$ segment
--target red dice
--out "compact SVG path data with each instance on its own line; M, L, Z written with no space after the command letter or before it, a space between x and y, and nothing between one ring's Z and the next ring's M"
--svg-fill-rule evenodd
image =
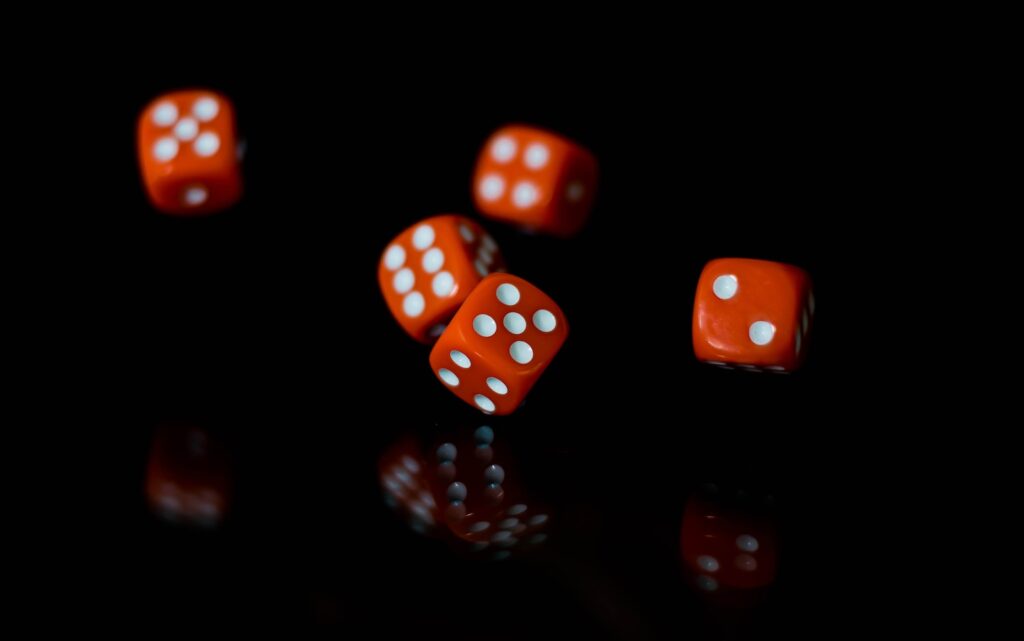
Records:
M436 339L476 285L491 272L505 270L504 260L494 240L480 225L465 217L454 215L442 215L423 220L404 231L389 244L381 256L378 271L379 285L392 315L408 334L421 342L428 343Z
M495 560L506 559L515 552L532 550L547 539L550 510L527 495L515 458L503 439L498 439L492 427L482 426L475 429L449 431L439 436L420 440L408 435L401 437L382 456L379 463L379 474L386 502L404 518L413 530L443 539L459 551L476 556L482 553Z
M486 216L525 228L559 236L572 236L583 226L593 205L597 183L597 164L593 155L581 146L553 133L527 126L507 126L496 131L485 144L479 155L473 181L473 193L476 206Z
M146 472L145 494L152 511L159 517L167 522L213 527L222 522L229 506L232 488L231 469L226 449L205 430L193 425L168 424L158 427L155 433Z
M568 334L568 325L563 313L554 300L525 280L508 274L494 274L482 280L467 298L431 351L430 364L437 378L457 396L487 414L505 415L514 411L522 402L560 349Z
M229 207L241 197L242 185L234 109L230 101L224 96L208 90L190 90L165 94L157 98L144 109L138 121L138 156L146 192L154 207L165 213L180 215L195 215L211 213Z
M807 340L815 310L810 278L802 269L786 264L754 259L715 259L706 265L699 279L695 300L692 331L694 350L698 360L729 369L736 367L749 371L792 372L804 361Z
M776 532L770 506L765 499L722 499L705 493L692 496L686 505L681 532L681 547L684 563L693 575L696 587L705 592L716 593L724 589L741 590L768 587L776 577L777 559Z

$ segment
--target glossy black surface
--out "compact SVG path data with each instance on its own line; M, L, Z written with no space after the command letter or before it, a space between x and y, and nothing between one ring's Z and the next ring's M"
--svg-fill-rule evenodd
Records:
M84 348L111 368L106 421L116 426L114 579L98 612L131 611L157 622L327 623L382 638L512 639L526 636L601 639L828 637L836 624L826 614L840 597L827 588L857 574L840 560L854 543L836 517L838 492L849 480L835 453L857 435L834 430L828 417L861 399L860 307L850 295L859 274L834 235L836 216L860 225L848 178L836 166L859 135L855 125L837 123L837 105L804 89L805 77L695 76L683 92L623 73L597 82L551 72L535 84L504 68L493 77L437 68L398 71L386 80L355 70L257 68L223 64L208 68L168 65L132 82L104 84L103 205L81 222L91 242ZM478 147L493 129L507 122L531 123L563 133L591 148L602 166L598 203L585 232L570 241L528 235L483 219L505 253L511 272L534 282L557 300L572 324L568 341L522 409L509 418L486 419L442 388L428 369L428 348L410 341L389 316L376 283L377 259L391 237L420 218L444 212L473 214L468 183ZM559 533L537 557L492 564L467 559L407 529L382 502L376 467L379 454L403 431L475 423L491 425L515 439L518 462L559 516ZM819 309L807 364L793 377L725 372L694 361L690 336L693 291L704 262L727 255L788 261L810 271ZM237 208L192 221L158 214L145 201L135 164L134 125L139 110L158 92L189 86L214 87L234 99L247 145L245 198ZM687 585L679 554L679 529L686 497L705 479L774 493L782 550L777 581L762 604L742 611L716 609ZM236 496L224 527L213 532L168 527L146 509L142 487L151 430L167 418L195 422L219 435L233 453Z

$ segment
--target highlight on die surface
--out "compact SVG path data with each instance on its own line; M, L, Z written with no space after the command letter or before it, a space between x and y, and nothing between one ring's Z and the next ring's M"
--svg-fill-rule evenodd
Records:
M212 213L226 208L237 202L242 192L242 183L234 107L225 96L209 90L187 90L160 95L144 109L138 121L138 154L144 187L153 206L164 213L179 215L198 215Z
M466 217L448 214L422 220L400 234L385 249L379 262L378 279L382 293L392 314L404 330L418 341L429 343L437 338L476 285L491 272L505 270L505 263L495 241L480 225Z
M805 357L807 340L814 317L815 305L810 278L804 270L788 264L761 260L728 258L712 260L705 267L699 279L695 300L692 333L695 354L699 360L728 369L739 368L747 371L785 373L798 369Z
M470 294L435 345L430 356L430 364L437 378L458 397L487 414L508 415L519 406L560 349L568 334L568 325L563 313L553 299L525 280L508 274L494 274L484 279Z
M479 155L473 179L473 193L476 206L484 215L531 230L559 236L570 236L578 232L587 220L594 201L597 184L598 170L595 157L581 146L556 134L533 127L513 125L501 128L488 139Z

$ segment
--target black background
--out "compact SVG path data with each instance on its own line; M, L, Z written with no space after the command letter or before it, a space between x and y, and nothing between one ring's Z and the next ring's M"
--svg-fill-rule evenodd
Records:
M860 519L848 496L859 434L830 420L859 413L873 383L863 349L861 271L848 252L877 221L864 212L860 189L865 169L853 160L869 141L873 124L847 85L825 81L820 68L730 67L730 73L603 67L570 57L538 73L503 63L475 68L426 63L383 74L351 66L256 65L227 57L214 64L154 64L143 77L101 84L96 127L108 133L83 171L94 207L78 224L86 268L72 275L86 359L105 371L92 399L107 408L98 417L115 428L106 468L115 481L109 593L95 609L102 618L129 612L161 623L330 623L384 637L496 639L538 636L647 639L828 635L849 623L826 614L846 607L845 589L871 575L849 543ZM573 327L568 341L523 408L510 417L485 421L515 444L519 466L532 475L531 490L551 503L560 527L538 558L502 563L467 561L406 529L382 504L376 474L378 455L403 431L482 424L484 417L448 393L429 371L428 348L411 341L390 317L376 283L377 260L390 239L420 218L446 212L475 215L497 239L512 272L536 284L558 301ZM819 310L807 364L793 377L727 372L696 363L689 340L693 292L704 262L728 255L796 263L812 275ZM159 93L190 86L217 89L233 99L247 146L244 200L228 211L198 220L155 213L143 195L134 153L135 122L140 110ZM595 152L602 172L597 204L583 233L569 240L526 235L476 215L468 182L479 147L491 131L509 121L536 124L575 139ZM766 603L741 617L716 614L686 585L679 556L679 526L686 497L705 479L774 493L782 544L779 578ZM194 421L222 437L233 453L238 494L225 528L213 533L167 527L147 512L141 486L152 427L167 419Z

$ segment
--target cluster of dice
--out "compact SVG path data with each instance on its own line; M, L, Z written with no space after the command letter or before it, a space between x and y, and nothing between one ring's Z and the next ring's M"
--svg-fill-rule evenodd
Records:
M505 260L493 238L476 222L460 215L440 215L418 222L398 235L383 251L378 270L379 284L389 308L401 327L416 340L434 344L429 360L436 377L454 394L486 414L506 415L517 409L566 340L569 328L565 316L553 299L531 283L505 272ZM540 233L569 237L584 225L593 203L597 180L597 162L584 147L555 134L532 127L506 126L489 136L478 158L473 183L474 202L482 215Z
M429 360L436 377L460 398L487 414L506 415L517 409L566 340L567 320L554 300L532 284L504 272L505 262L493 238L475 221L459 215L441 215L418 222L394 239L384 251L379 264L379 283L392 314L407 333L423 343L435 342ZM804 361L808 333L816 310L809 277L803 270L787 264L751 259L715 259L706 265L698 282L693 318L693 346L698 359L723 368L760 372L789 373ZM191 216L215 212L234 205L242 194L241 161L233 106L225 96L204 89L163 94L144 109L138 124L138 153L146 191L154 207L167 214ZM597 161L589 151L562 136L533 127L509 126L497 130L486 142L478 158L472 184L475 206L485 216L536 232L568 237L579 231L589 217L597 187Z

